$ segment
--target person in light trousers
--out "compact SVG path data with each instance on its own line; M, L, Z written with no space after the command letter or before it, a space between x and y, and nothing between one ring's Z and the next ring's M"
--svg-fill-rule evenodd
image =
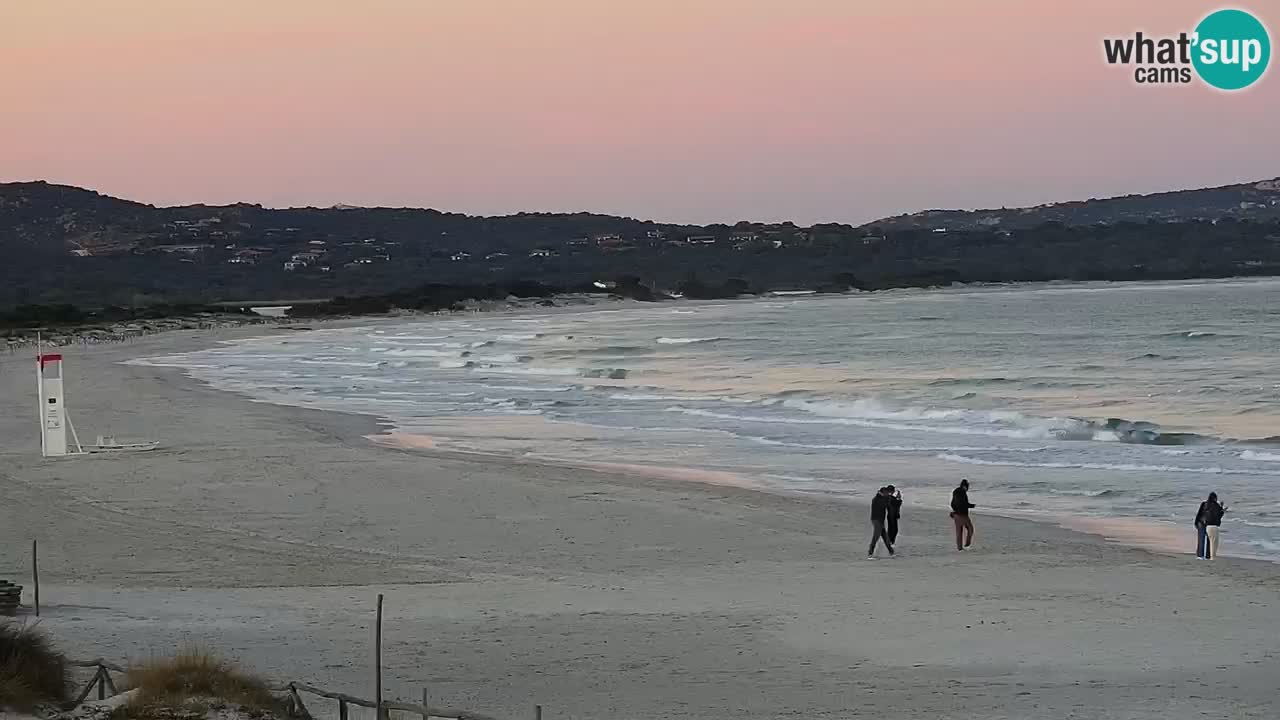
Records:
M1216 558L1219 548L1219 534L1222 519L1227 510L1226 506L1219 503L1216 492L1211 492L1206 501L1200 504L1194 523L1197 530L1197 558L1206 560Z

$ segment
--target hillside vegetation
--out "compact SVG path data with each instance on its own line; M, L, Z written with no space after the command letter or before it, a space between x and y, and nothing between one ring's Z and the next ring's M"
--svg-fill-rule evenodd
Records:
M385 295L422 286L483 287L537 284L564 289L587 287L598 281L632 282L656 293L731 287L748 292L772 289L871 289L970 282L1160 279L1280 274L1280 195L1275 180L1220 188L1069 203L1012 211L931 211L857 227L843 224L740 223L688 226L601 215L528 213L499 217L478 217L425 209L391 208L268 209L257 205L154 207L72 187L35 183L0 184L0 310L24 305L102 307Z

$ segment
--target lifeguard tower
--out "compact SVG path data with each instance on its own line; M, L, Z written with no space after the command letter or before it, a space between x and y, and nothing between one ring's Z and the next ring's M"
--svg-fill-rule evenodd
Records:
M38 372L39 414L41 430L41 450L44 457L64 456L68 454L67 436L69 424L69 419L65 408L61 354L41 354L37 356ZM81 450L76 439L77 453Z
M65 403L63 364L63 356L58 353L46 353L37 349L37 384L39 404L38 413L41 436L41 452L44 457L59 457L95 453L154 450L159 446L158 441L120 443L110 436L99 436L96 445L81 445Z

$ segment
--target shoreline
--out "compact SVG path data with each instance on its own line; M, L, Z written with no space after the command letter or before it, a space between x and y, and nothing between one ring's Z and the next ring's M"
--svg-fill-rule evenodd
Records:
M210 392L230 395L250 403L266 403L291 410L363 418L373 423L378 432L348 435L342 441L350 443L364 442L380 448L442 458L517 465L534 465L548 468L581 470L642 480L701 483L735 488L782 498L807 498L806 493L767 489L747 475L701 468L631 463L592 462L552 457L521 457L494 451L449 448L429 436L403 432L389 417L356 410L349 411L298 406L256 398L246 393L219 389L181 369L142 365L152 370L176 373L185 381ZM982 516L1029 523L1086 535L1113 545L1173 557L1190 556L1195 533L1177 531L1171 523L1133 517L1095 517L1066 513L1046 514L1001 510L982 511ZM208 338L178 352L205 350L220 343L243 341L286 334L366 325L375 326L431 316L439 313L412 313L386 316L329 318L307 323L310 327L299 328L271 322L210 329L214 332L228 332L232 337ZM590 311L600 304L589 304L551 309L522 303L499 309L470 311L520 314L530 313ZM1229 544L1220 557L1241 561L1280 565L1280 560L1233 552ZM870 504L857 498L831 497L825 501L865 508ZM166 335L190 328L162 332L139 341L148 344L164 345ZM915 506L927 512L946 512L942 506Z
M384 432L364 436L369 442L393 451L415 453L423 456L539 466L614 474L639 480L655 480L679 483L699 483L787 499L813 499L811 495L801 492L764 488L750 476L730 471L718 471L695 467L583 461L545 456L519 457L480 450L454 449L430 436L400 432L390 420L381 417ZM1000 521L1023 522L1049 529L1060 530L1086 536L1117 547L1169 557L1190 556L1195 533L1179 531L1172 523L1133 517L1095 517L1062 513L1034 513L1000 509L977 512L979 518L995 518ZM1274 566L1280 565L1280 560L1235 552L1229 547L1218 556L1223 559ZM853 497L831 496L816 501L856 507L861 513L869 509L869 502ZM913 504L910 509L939 515L948 511L942 506Z
M390 697L413 698L427 685L434 701L499 717L520 717L536 702L558 716L724 718L794 714L845 718L870 701L884 718L1182 717L1272 717L1280 647L1269 628L1280 574L1271 563L1225 558L1211 565L1138 549L1034 521L980 515L974 550L955 553L945 512L913 508L904 518L900 559L864 562L868 530L864 505L635 473L633 467L591 470L520 459L377 447L387 423L374 416L278 405L211 388L178 369L119 364L131 354L181 352L251 334L248 330L209 335L172 335L124 348L96 347L75 355L69 404L79 426L163 437L166 447L148 454L41 461L26 415L30 382L26 358L0 358L0 434L18 439L0 454L0 542L19 549L38 536L46 588L43 626L70 654L128 660L196 641L271 677L289 677L350 691L364 690L373 595L387 593L385 686ZM6 575L22 577L21 558L8 558Z

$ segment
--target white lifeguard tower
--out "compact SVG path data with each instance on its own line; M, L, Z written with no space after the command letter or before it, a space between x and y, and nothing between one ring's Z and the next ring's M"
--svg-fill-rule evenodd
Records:
M63 356L58 353L45 353L37 345L37 387L39 403L38 414L41 436L41 451L43 457L59 457L94 453L155 450L158 446L158 441L121 443L109 436L99 436L96 445L85 446L80 443L65 403L63 364Z
M69 418L66 413L63 388L62 354L41 354L37 356L38 370L39 415L41 430L41 445L42 455L46 457L64 456L68 454L67 434L69 425ZM77 452L81 451L77 440Z

